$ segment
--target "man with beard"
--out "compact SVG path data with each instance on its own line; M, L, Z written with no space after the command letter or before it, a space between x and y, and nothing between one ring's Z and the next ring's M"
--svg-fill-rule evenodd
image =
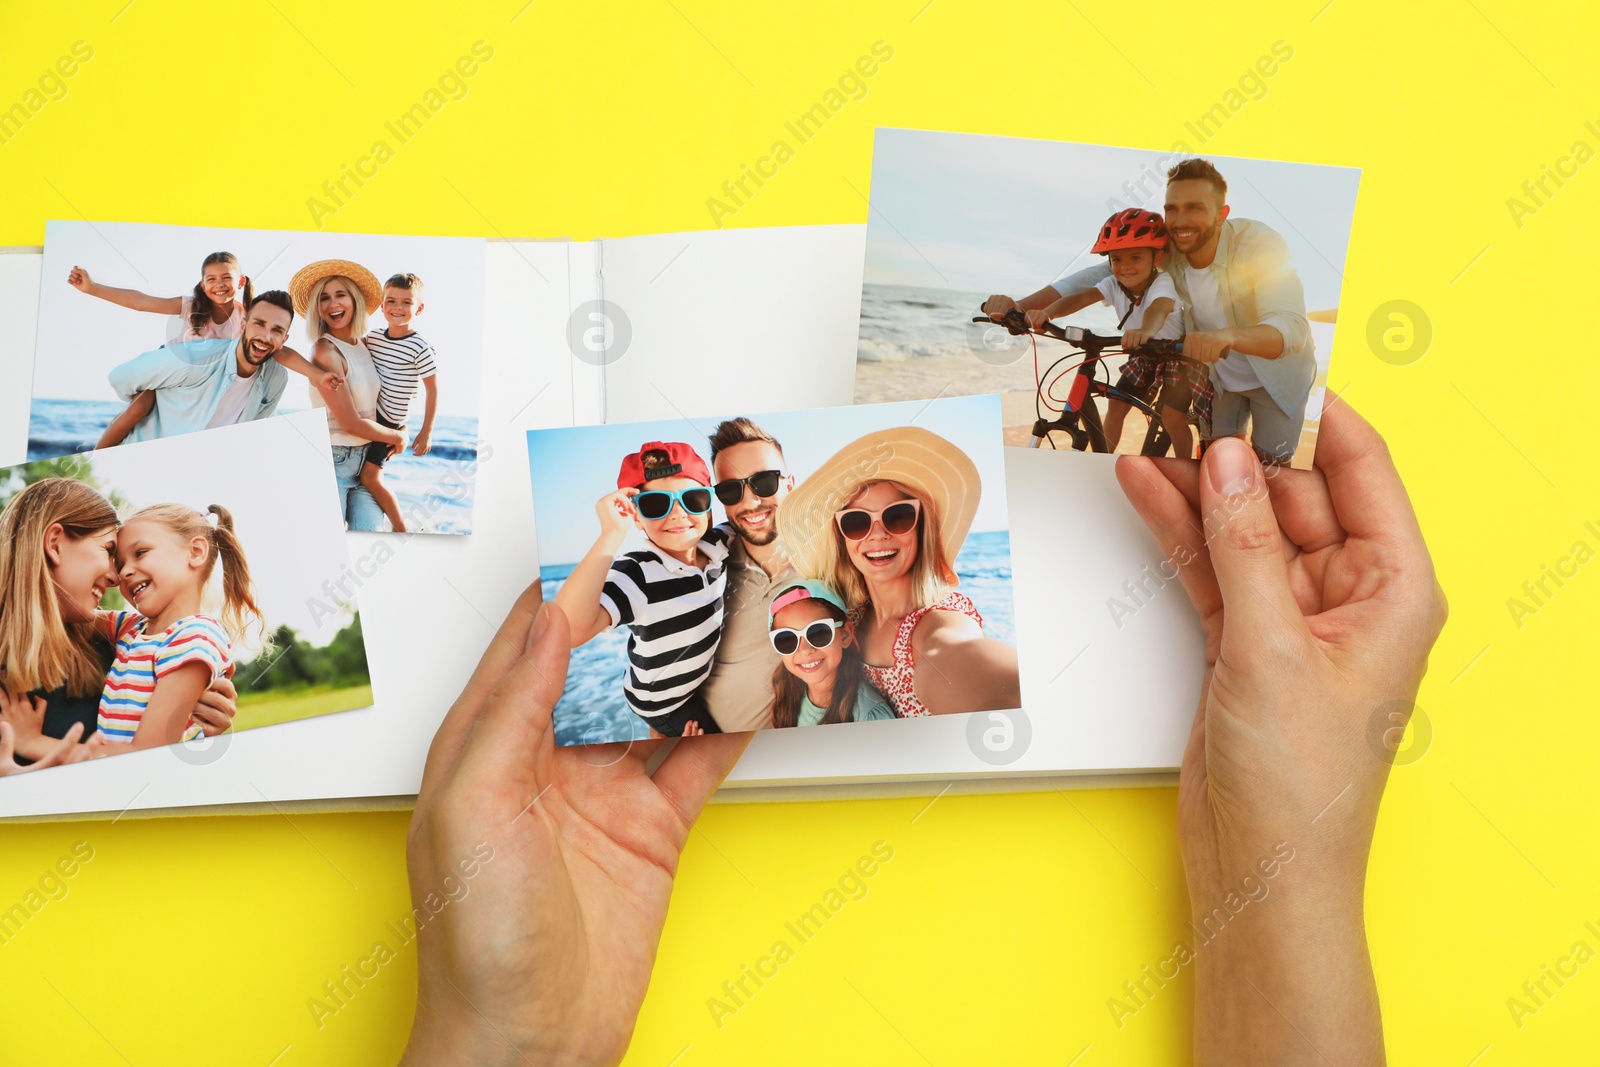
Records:
M257 294L246 309L242 336L235 338L207 339L171 344L143 354L114 368L109 375L112 388L130 405L107 430L97 447L104 447L124 441L143 441L268 417L275 414L287 382L287 371L275 360L288 358L293 352L284 348L294 316L290 295L278 289Z
M1211 365L1211 377L1217 386L1210 428L1202 427L1202 442L1248 433L1263 464L1288 465L1297 450L1316 366L1302 283L1289 261L1288 246L1280 235L1259 221L1229 218L1225 180L1208 160L1186 158L1168 171L1164 215L1175 255L1165 266L1183 303L1186 330L1182 355ZM1012 307L1025 311L1046 307L1062 295L1090 288L1109 275L1109 266L1097 265L1061 278L1019 302L1003 295L991 296L983 308L998 322Z
M722 636L710 676L697 692L721 732L745 732L769 727L774 657L769 643L767 601L785 581L797 580L778 538L777 508L796 482L787 471L780 442L749 419L741 417L721 422L709 439L715 493L724 506L727 519L737 534L728 557Z

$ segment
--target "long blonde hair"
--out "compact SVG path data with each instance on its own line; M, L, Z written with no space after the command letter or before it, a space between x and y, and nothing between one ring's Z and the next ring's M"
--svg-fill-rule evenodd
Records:
M117 529L117 514L112 504L96 490L74 479L57 477L39 481L14 496L0 515L0 665L7 685L17 690L53 689L65 685L70 695L82 697L103 688L106 666L93 647L95 628L92 621L66 621L44 546L46 532L57 523L71 540L110 535Z
M149 506L130 516L127 522L138 520L154 521L165 525L184 541L205 537L210 546L206 561L201 569L200 580L202 587L209 581L218 562L222 563L223 607L221 622L232 639L239 640L244 636L250 615L266 633L266 619L257 602L242 544L234 531L231 513L224 507L213 504L203 513L184 505L168 503ZM217 522L213 527L206 514L216 515Z
M341 275L330 275L318 280L310 291L306 306L307 336L313 343L330 332L320 313L320 299L325 287L331 282L339 281L344 283L353 300L352 337L359 339L367 332L370 309L366 307L365 297L360 289L352 279Z
M887 484L922 503L918 520L917 557L910 571L913 595L913 610L931 607L946 595L955 584L953 569L946 558L941 537L939 516L933 504L912 488L900 482L879 479L861 482L841 498L844 507L875 485ZM837 523L829 516L830 536L824 545L822 572L852 609L869 601L869 592L864 577L851 561Z

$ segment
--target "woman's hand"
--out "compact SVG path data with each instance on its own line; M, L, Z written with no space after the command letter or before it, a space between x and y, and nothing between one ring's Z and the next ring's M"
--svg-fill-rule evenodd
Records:
M748 735L717 735L677 744L652 776L644 768L661 741L556 748L550 715L564 685L571 641L566 617L555 605L541 605L537 582L522 595L440 728L430 750L407 842L411 896L418 906L443 902L418 933L418 1006L403 1064L597 1064L618 1062L627 1047L650 975L680 854L695 818L748 742Z
M633 500L641 490L629 487L606 494L596 503L596 512L600 522L602 534L625 535L632 528L636 510Z
M83 723L73 722L63 738L41 754L40 758L26 766L17 764L15 760L15 730L10 722L0 721L0 777L30 772L52 766L75 762L85 757L78 751L85 747L77 743L83 731Z
M192 717L200 723L205 736L212 737L232 729L233 720L237 712L237 691L231 680L225 677L219 677L212 682L210 686L201 696L192 713Z
M1271 894L1238 914L1222 937L1197 945L1196 1063L1308 1062L1318 1052L1336 1062L1378 1063L1383 1059L1381 1023L1361 914L1367 859L1390 763L1372 743L1374 722L1388 730L1395 708L1408 715L1448 610L1416 519L1383 441L1348 405L1334 398L1323 413L1314 471L1263 470L1247 442L1229 437L1212 443L1201 463L1122 457L1116 470L1123 489L1152 532L1201 617L1208 665L1179 777L1179 836L1197 931L1216 927L1215 909L1263 884Z
M0 722L9 725L12 733L14 751L29 759L40 759L51 749L50 740L43 733L43 720L46 707L45 700L12 690L0 684Z

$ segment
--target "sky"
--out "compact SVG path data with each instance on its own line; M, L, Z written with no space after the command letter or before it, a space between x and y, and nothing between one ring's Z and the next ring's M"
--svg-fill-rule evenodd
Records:
M140 508L156 503L181 503L203 511L209 504L220 504L231 512L269 629L287 622L311 645L325 645L350 618L326 614L337 607L322 590L324 581L337 580L348 565L346 539L335 496L325 419L318 412L303 412L206 431L205 435L184 435L94 452L90 460L102 491L115 490L130 503L124 518ZM314 617L312 598L321 599L325 608ZM227 467L221 470L216 457L226 457Z
M1006 137L880 128L876 132L867 240L865 282L1019 295L1036 291L1068 268L1079 269L1100 260L1087 252L1104 221L1121 206L1162 210L1165 170L1177 159L1163 152ZM1212 160L1227 182L1232 217L1263 221L1284 237L1306 290L1307 310L1330 309L1338 304L1359 175L1358 169L1267 161L1195 153ZM1122 188L1145 178L1144 190Z
M689 442L709 464L708 433L729 414L705 419L678 419L528 431L528 449L541 567L575 563L589 550L600 532L595 503L614 489L622 458L650 440ZM977 466L983 489L971 532L1008 529L998 395L985 395L934 400L749 415L754 421L780 441L791 473L800 481L848 443L870 432L912 424L943 436L967 454ZM635 530L622 551L642 546L642 537ZM713 522L725 521L724 507L713 503Z
M308 263L327 258L350 259L370 269L381 282L391 274L410 271L425 282L425 307L412 326L436 348L439 371L440 416L478 416L484 312L484 243L481 239L345 234L54 220L47 223L39 313L33 395L41 398L117 400L106 379L111 367L164 344L173 325L167 316L133 311L83 293L66 282L72 267L83 266L95 282L164 297L189 295L200 277L202 260L214 251L232 251L258 291L286 289L293 274ZM293 374L283 401L285 411L309 406L308 382ZM288 345L310 357L304 318L296 315ZM380 315L371 314L369 327L385 325Z

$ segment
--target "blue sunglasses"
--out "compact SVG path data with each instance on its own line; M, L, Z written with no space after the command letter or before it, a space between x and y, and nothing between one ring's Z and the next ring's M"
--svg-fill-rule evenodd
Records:
M675 502L681 505L687 514L698 516L710 511L712 504L712 490L707 487L692 487L675 491L651 490L639 492L632 500L641 517L650 520L661 520L669 514Z

